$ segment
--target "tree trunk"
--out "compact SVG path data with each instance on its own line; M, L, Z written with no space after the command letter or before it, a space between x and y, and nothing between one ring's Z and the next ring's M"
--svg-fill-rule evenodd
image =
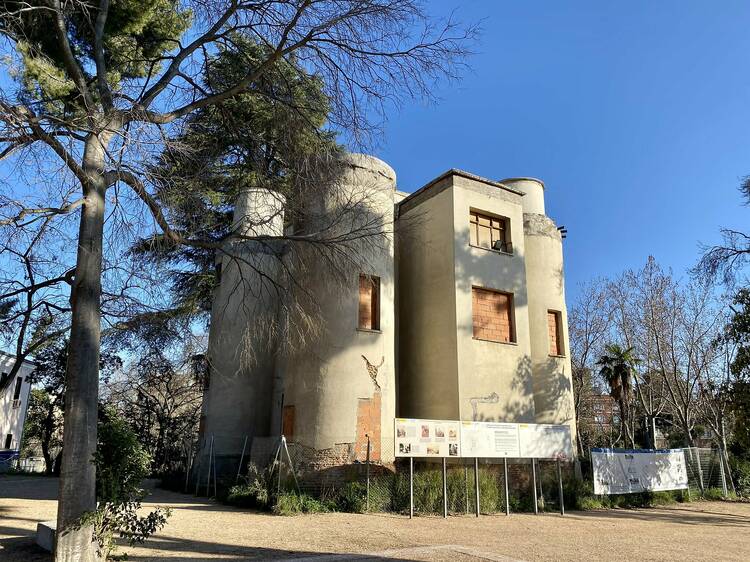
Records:
M90 561L98 559L96 544L92 542L92 527L79 525L82 516L96 509L95 470L93 459L97 443L98 384L100 345L100 308L104 212L106 187L104 181L104 148L98 138L92 134L86 142L83 163L90 184L82 186L86 200L81 212L75 278L71 293L72 319L66 374L65 408L62 463L59 493L56 552L55 560L59 562Z

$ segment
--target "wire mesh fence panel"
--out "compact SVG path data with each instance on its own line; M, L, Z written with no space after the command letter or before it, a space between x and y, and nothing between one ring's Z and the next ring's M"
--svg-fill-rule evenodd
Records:
M706 490L715 489L719 489L723 491L727 476L721 460L721 456L718 449L693 447L684 449L689 488L691 494L696 494L703 495Z

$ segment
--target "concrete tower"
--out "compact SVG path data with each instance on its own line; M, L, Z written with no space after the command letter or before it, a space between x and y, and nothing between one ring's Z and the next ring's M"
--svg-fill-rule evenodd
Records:
M524 193L522 201L528 307L535 413L536 423L563 423L574 424L574 416L568 331L564 281L562 236L554 222L545 213L545 186L542 181L532 178L511 178L500 182ZM575 427L571 432L575 436Z
M332 282L324 260L313 261L306 275L309 298L317 304L320 312L320 333L316 340L297 353L290 354L279 365L284 387L282 426L286 438L303 451L308 469L321 469L365 459L367 436L371 439L371 458L376 461L392 458L392 436L395 411L395 385L394 252L392 234L387 234L382 240L363 243L359 250L363 265L361 269L348 271L344 281ZM384 220L385 229L391 231L396 175L387 164L371 156L355 154L347 156L345 175L337 197L326 201L326 211L337 217L342 201L356 201L356 221Z
M237 238L228 242L229 252L240 259L224 254L217 255L216 263L220 273L220 283L215 291L212 309L208 352L209 376L203 404L202 433L206 442L210 436L214 438L217 457L230 457L241 454L244 438L264 437L270 435L271 404L274 369L274 345L265 339L262 327L274 318L276 309L275 296L271 280L276 277L279 264L277 258L269 254L269 245ZM234 211L234 230L240 235L255 236L264 235L275 236L283 233L283 216L284 198L280 194L264 189L249 189L240 193Z

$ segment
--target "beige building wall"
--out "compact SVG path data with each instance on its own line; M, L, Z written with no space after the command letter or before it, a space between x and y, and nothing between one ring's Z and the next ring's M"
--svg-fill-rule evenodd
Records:
M453 197L454 201L453 227L455 234L456 309L461 420L534 422L534 407L530 358L530 344L524 234L521 195L501 186L454 175ZM515 342L509 343L479 340L473 337L472 304L472 287L484 288L512 294ZM471 210L509 218L513 251L509 253L471 246L469 235L469 216Z
M399 223L415 215L422 219L414 229L399 228L397 257L399 317L399 416L445 419L555 423L573 423L567 315L564 297L561 236L553 222L545 216L543 184L535 180L513 180L495 182L453 169L399 203ZM513 294L514 343L481 340L473 337L472 290L476 287ZM470 246L469 215L472 210L509 219L512 253ZM550 357L547 310L560 311L564 357Z
M399 349L399 417L455 419L459 416L459 383L456 376L458 367L457 348L455 275L454 266L453 200L450 188L450 179L446 178L433 187L429 198L420 201L418 195L413 201L418 204L400 206L397 230Z

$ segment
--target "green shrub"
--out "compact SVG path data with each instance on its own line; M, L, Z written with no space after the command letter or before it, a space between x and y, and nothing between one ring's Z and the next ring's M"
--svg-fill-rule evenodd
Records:
M322 501L305 494L299 494L282 492L273 508L273 513L277 515L287 516L296 515L303 513L326 513L334 510L335 506L330 502Z
M270 466L263 470L258 469L256 465L251 464L248 469L248 474L243 478L245 483L229 487L224 486L228 491L226 497L219 499L231 505L254 508L267 509L270 505L275 492L273 476L274 465Z
M737 494L742 497L746 498L750 497L750 461L734 456L730 457L730 465L732 470L732 476Z
M725 496L722 488L706 488L701 499L711 500L735 499L737 496L730 491L729 490L726 496Z
M120 418L113 409L103 408L99 413L97 450L93 459L96 467L97 509L81 517L80 526L91 525L93 530L92 538L97 545L99 555L106 560L116 549L114 538L116 534L125 539L132 545L143 541L164 526L171 513L169 509L158 508L144 517L138 514L145 492L140 486L143 479L149 474L151 459L138 440L137 436L124 419Z

